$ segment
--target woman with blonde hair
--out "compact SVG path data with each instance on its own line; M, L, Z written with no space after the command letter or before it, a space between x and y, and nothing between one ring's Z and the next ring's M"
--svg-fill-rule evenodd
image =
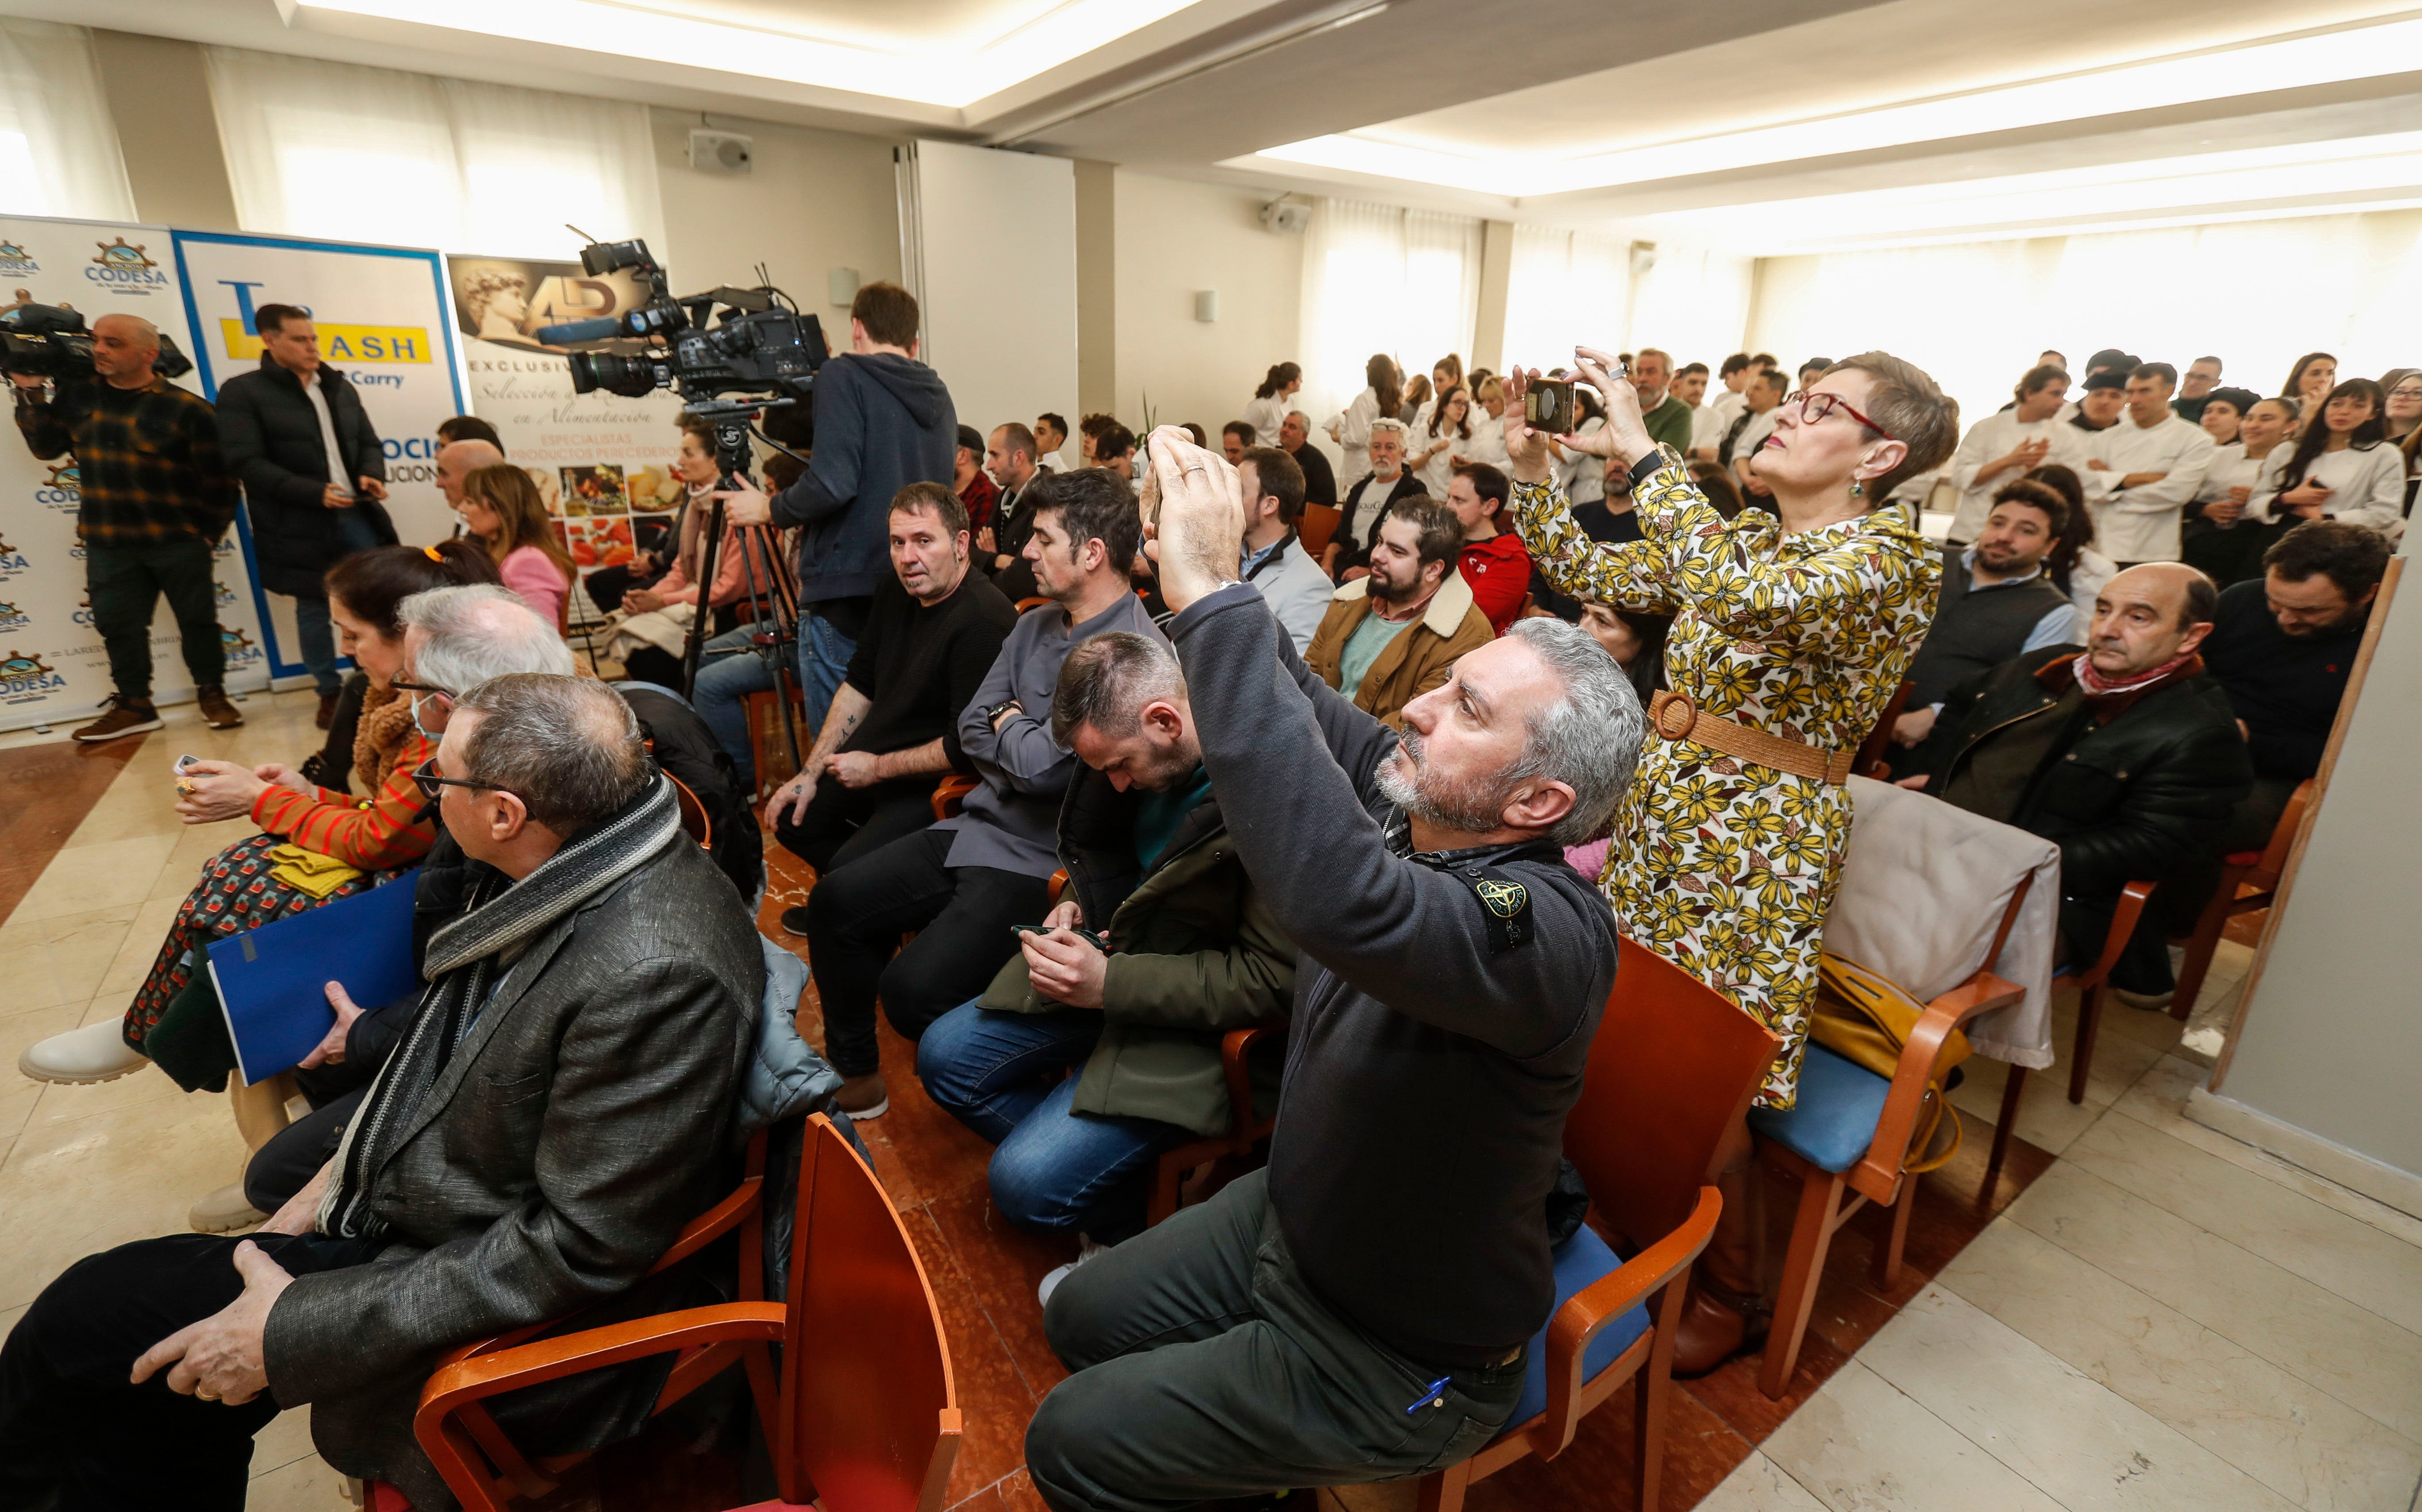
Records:
M477 468L465 478L459 511L468 533L488 550L504 585L560 630L565 629L569 591L577 575L574 562L555 531L536 484L523 468L508 463Z

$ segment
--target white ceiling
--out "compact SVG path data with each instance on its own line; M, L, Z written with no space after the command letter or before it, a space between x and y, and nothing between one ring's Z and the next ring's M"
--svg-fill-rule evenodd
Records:
M896 135L930 135L1044 150L1280 192L1341 193L1759 253L2422 203L2422 9L2367 0L2217 0L2127 5L2106 0L1700 0L1681 6L1610 0L0 0L0 11L172 37Z

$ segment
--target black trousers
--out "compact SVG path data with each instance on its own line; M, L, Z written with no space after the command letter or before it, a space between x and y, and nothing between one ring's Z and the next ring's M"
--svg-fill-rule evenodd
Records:
M822 1004L828 1062L845 1076L870 1075L880 1066L874 1015L878 999L895 1029L913 1042L938 1016L980 995L1016 948L1012 926L1041 921L1049 906L1046 879L993 868L947 866L946 858L956 833L927 828L892 842L821 876L808 902L810 960ZM914 930L917 937L903 947L900 937Z
M935 779L928 777L875 783L862 788L847 788L832 773L824 774L802 819L794 824L786 810L776 823L776 839L815 869L820 878L934 822L932 804Z
M1523 1361L1463 1371L1419 1362L1374 1340L1313 1291L1292 1262L1266 1195L1266 1172L1256 1172L1072 1271L1053 1293L1044 1316L1050 1346L1074 1374L1050 1392L1029 1425L1025 1446L1028 1468L1043 1498L1059 1512L1162 1512L1271 1491L1400 1479L1468 1458L1506 1423L1521 1392Z
M366 1096L376 1072L373 1066L345 1090L323 1101L307 1084L305 1091L314 1105L312 1112L286 1126L253 1153L244 1169L243 1182L246 1199L258 1211L274 1215L305 1186L336 1153L345 1128Z
M179 626L181 646L189 675L197 687L223 685L226 658L215 614L212 543L197 536L152 543L86 545L87 595L96 628L103 642L117 693L130 701L149 701L152 685L151 625L156 606L164 593Z
M167 1505L197 1512L238 1512L244 1505L253 1436L278 1413L279 1405L265 1392L241 1407L199 1400L169 1391L165 1369L138 1387L128 1382L134 1361L152 1345L231 1304L244 1288L232 1261L237 1236L179 1235L125 1245L81 1260L50 1284L18 1320L0 1350L0 1507L80 1512L151 1512ZM291 1274L304 1275L366 1261L375 1247L317 1236L260 1236L251 1239Z

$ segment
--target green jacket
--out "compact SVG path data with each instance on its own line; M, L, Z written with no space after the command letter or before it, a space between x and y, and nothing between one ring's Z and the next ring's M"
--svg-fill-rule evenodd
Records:
M1072 1107L1077 1111L1153 1118L1204 1135L1224 1133L1232 1123L1219 1047L1226 1032L1285 1017L1292 1002L1296 949L1246 872L1231 841L1215 794L1190 811L1152 869L1146 873L1137 859L1132 831L1140 793L1119 794L1104 775L1081 765L1062 805L1059 853L1088 925L1102 930L1111 949L1105 986L1103 1034L1080 1073ZM1011 957L980 1001L987 1009L1030 1013L1067 1011L1033 991L1021 954ZM1264 1110L1275 1106L1282 1047L1255 1056L1255 1104Z

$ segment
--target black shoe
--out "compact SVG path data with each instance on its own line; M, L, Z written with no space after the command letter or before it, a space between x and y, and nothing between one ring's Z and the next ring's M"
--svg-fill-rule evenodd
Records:
M807 937L809 908L805 906L798 906L784 909L778 920L779 926L786 935L802 938Z

